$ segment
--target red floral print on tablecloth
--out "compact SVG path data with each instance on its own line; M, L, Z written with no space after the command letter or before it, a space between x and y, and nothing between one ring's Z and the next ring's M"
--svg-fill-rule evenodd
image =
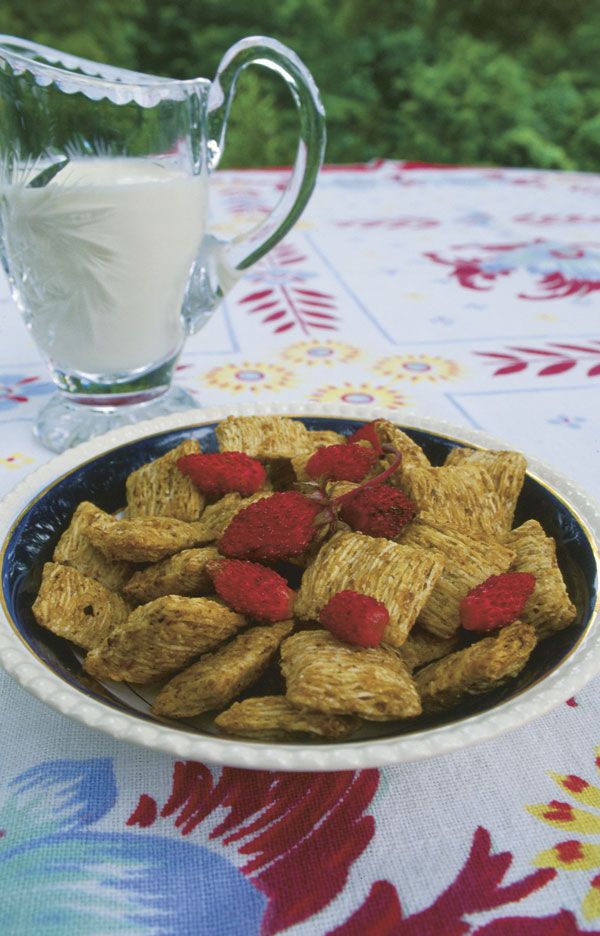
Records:
M510 346L501 352L474 351L475 355L489 359L485 362L495 367L492 376L506 376L527 370L535 372L535 376L544 377L556 376L577 368L582 377L600 377L600 340L590 339L582 342L547 342L544 347L518 346Z
M531 280L530 291L517 293L518 298L532 300L556 299L574 296L584 296L600 289L600 245L557 242L540 238L520 243L460 245L450 249L453 253L425 252L424 256L438 264L451 267L450 277L455 279L461 287L473 290L490 290L499 278L508 277L517 272L526 274Z
M238 300L238 305L263 325L269 326L274 334L284 334L295 330L307 335L324 331L334 331L338 329L335 298L332 294L308 286L307 281L316 276L313 272L299 268L299 264L307 260L306 256L293 245L287 241L277 246L246 275L246 280L255 284L265 284L263 288L254 288Z

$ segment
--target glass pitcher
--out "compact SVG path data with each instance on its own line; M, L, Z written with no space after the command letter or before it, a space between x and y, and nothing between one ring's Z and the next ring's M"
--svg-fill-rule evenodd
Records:
M212 82L203 78L179 81L142 74L95 63L17 38L0 36L0 253L16 303L35 342L47 362L58 390L41 412L35 431L43 443L57 452L115 426L198 405L188 393L170 384L186 336L200 329L244 270L265 254L290 230L308 201L322 162L325 142L324 112L311 74L293 52L272 38L252 37L241 40L227 51ZM252 230L225 243L207 232L208 178L221 157L227 119L239 73L252 63L267 67L285 79L298 109L300 129L296 159L289 184L271 214Z

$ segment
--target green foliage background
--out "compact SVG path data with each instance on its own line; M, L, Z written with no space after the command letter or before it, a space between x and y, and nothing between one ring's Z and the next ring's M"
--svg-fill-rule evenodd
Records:
M363 161L377 156L439 162L495 164L549 168L600 170L600 0L595 0L473 0L261 0L260 4L239 0L34 0L4 0L0 12L0 31L32 39L100 61L173 77L212 76L224 51L240 37L259 33L274 36L292 47L306 62L320 87L327 114L329 162ZM296 122L286 90L273 75L255 68L242 75L227 140L226 165L243 166L289 163L293 158Z

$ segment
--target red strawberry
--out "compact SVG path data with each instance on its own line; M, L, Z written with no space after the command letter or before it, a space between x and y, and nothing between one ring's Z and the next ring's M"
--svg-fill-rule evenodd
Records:
M295 491L277 492L238 511L218 543L219 551L227 557L269 561L297 556L303 552L311 542L317 530L315 523L316 517L323 509L323 505Z
M238 492L246 497L255 493L264 485L266 474L264 466L258 461L241 452L225 452L223 453L197 454L184 455L177 460L177 466L182 473L190 478L201 491L209 495L221 495L232 492Z
M377 460L377 455L371 446L350 443L326 446L320 448L311 456L306 465L306 473L313 479L360 482L374 465Z
M517 620L535 587L536 579L533 574L517 572L508 572L502 574L491 576L473 589L469 593L460 603L460 615L462 626L469 631L484 632L503 627Z
M373 536L394 539L414 516L417 509L416 504L399 489L383 485L375 485L356 490L341 498L340 516L354 530Z
M230 608L239 613L248 615L260 621L276 622L289 619L293 612L293 603L295 594L287 585L286 581L278 573L259 564L245 561L227 559L220 561L216 560L207 564L207 569L212 578L216 592Z
M353 433L348 439L348 443L355 443L361 441L368 441L374 448L379 457L383 452L383 449L375 428L375 424L371 422L364 425Z
M380 644L389 621L389 614L384 604L372 597L349 590L344 590L334 595L320 613L320 623L339 639L364 647L374 647Z

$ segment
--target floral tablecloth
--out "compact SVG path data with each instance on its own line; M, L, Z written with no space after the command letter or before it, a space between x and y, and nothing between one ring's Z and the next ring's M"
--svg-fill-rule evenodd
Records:
M451 755L388 769L320 775L218 770L130 747L84 728L47 709L0 672L0 932L5 936L159 936L217 936L279 933L396 936L569 936L600 931L600 679L546 717L494 741ZM309 209L286 241L244 277L203 332L187 342L177 379L204 404L306 400L381 404L403 415L411 410L485 430L561 469L597 497L600 492L600 176L519 171L438 168L391 162L324 169ZM0 495L51 455L32 439L32 421L53 388L2 281L0 285ZM258 219L286 182L283 170L220 173L212 185L217 231L223 236L239 232Z

